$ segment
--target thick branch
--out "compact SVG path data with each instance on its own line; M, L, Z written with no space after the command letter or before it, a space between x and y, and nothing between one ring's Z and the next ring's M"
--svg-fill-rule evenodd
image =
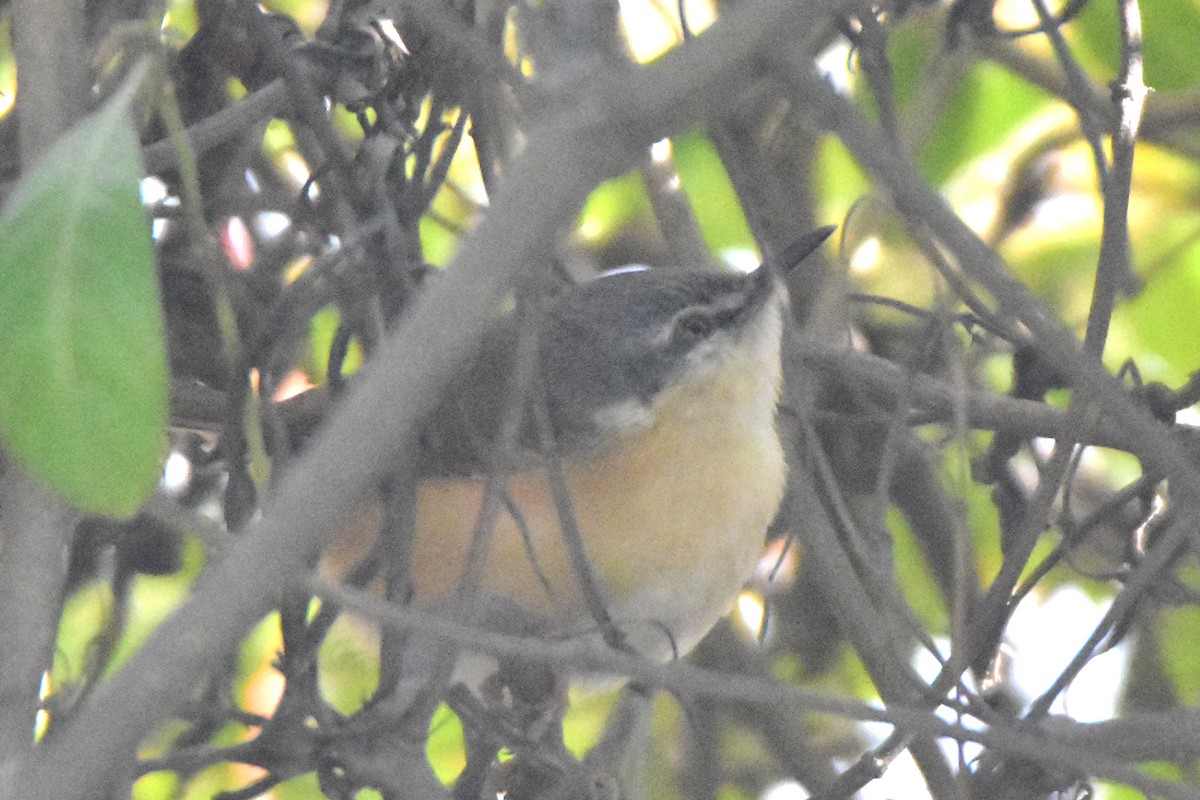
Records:
M32 747L41 676L51 663L66 574L67 539L78 517L74 510L46 490L15 465L10 465L0 484L0 529L4 530L0 547L0 786L8 784L7 777Z
M88 87L86 51L83 45L84 0L16 0L13 4L13 48L18 67L19 138L23 167L26 171L37 156L46 151L56 138L84 113Z
M911 392L907 399L912 407L910 421L914 424L952 424L956 414L964 414L966 423L971 429L996 431L1021 438L1056 438L1062 436L1069 422L1067 411L1042 402L1019 399L980 390L960 390L935 377L924 375L916 382L900 367L884 358L861 352L812 346L801 349L801 356L807 366L887 407L894 405L905 391ZM1072 433L1082 444L1134 452L1140 447L1137 439L1105 417L1089 417L1073 424ZM887 418L863 417L850 423L885 426L891 421ZM1188 438L1189 447L1195 440L1195 428L1179 428L1175 435Z

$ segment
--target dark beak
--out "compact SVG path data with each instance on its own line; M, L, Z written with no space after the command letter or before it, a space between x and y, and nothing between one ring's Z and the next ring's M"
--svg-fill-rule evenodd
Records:
M790 272L812 253L838 228L835 224L821 227L803 235L793 242L780 254L779 265L784 273Z
M791 270L813 252L838 228L834 224L816 229L802 236L787 247L783 252L777 263L764 263L752 274L753 282L751 292L745 305L747 310L760 308L776 289L776 276Z

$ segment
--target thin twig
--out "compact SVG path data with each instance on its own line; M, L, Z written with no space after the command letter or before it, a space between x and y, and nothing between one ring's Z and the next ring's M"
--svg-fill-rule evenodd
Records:
M800 351L805 364L820 374L888 408L894 407L904 388L911 393L913 412L908 421L911 425L948 424L953 421L959 393L944 381L927 374L913 384L904 370L892 362L872 354L825 347L807 346ZM977 390L968 390L965 394L965 422L972 429L999 431L1023 438L1053 438L1061 433L1066 423L1066 412L1039 402L1014 398ZM1080 422L1075 435L1085 444L1133 452L1139 449L1139 442L1111 423L1108 418L1094 415ZM845 415L824 415L818 410L818 419L841 419L867 426L877 426L882 433L889 418L883 416L849 417ZM1174 434L1179 436L1196 430L1180 428Z
M578 518L566 479L566 472L556 444L549 414L544 384L539 381L532 395L532 409L541 449L544 453L546 474L559 522L562 539L567 550L577 586L584 600L585 605L601 632L605 641L614 648L622 648L625 644L624 636L610 614L600 579L587 552Z
M1137 0L1119 0L1122 41L1122 72L1114 86L1114 101L1119 105L1119 123L1112 139L1112 165L1102 182L1104 198L1103 228L1092 300L1084 342L1085 349L1097 356L1102 354L1117 294L1132 288L1135 280L1131 264L1128 219L1135 146L1147 92L1143 79L1141 28Z
M1085 73L1074 58L1060 30L1059 23L1050 12L1044 0L1032 0L1065 77L1062 96L1076 111L1084 137L1090 147L1097 172L1098 183L1102 190L1107 186L1108 166L1105 158L1101 130L1088 102L1091 95L1090 84Z
M321 181L329 198L340 234L345 235L353 231L355 218L351 209L349 189L343 182L343 177L350 174L349 166L344 144L332 124L321 94L315 85L311 74L287 46L281 35L268 24L264 12L255 4L246 0L238 0L237 6L241 19L251 34L261 44L263 53L282 76L298 117L320 142L324 163L314 166L321 169Z
M1053 702L1097 653L1105 639L1114 630L1118 629L1124 620L1135 611L1136 604L1161 576L1193 534L1197 520L1189 514L1174 521L1155 543L1146 556L1130 574L1123 587L1089 637L1052 685L1033 702L1024 718L1028 720L1037 720L1047 714Z
M186 129L186 141L194 156L199 156L239 135L252 125L265 122L282 112L286 106L289 91L282 78L273 81L249 94L225 108L195 123ZM175 140L170 136L143 147L142 156L147 171L150 175L178 167L181 152Z
M826 714L853 720L886 722L919 735L979 743L1003 753L1059 769L1074 769L1082 773L1127 784L1145 792L1176 800L1198 800L1200 793L1195 787L1150 777L1137 768L1116 760L1110 755L1082 749L1072 741L1084 738L1091 727L1060 719L1047 731L1031 726L1016 726L997 723L981 731L942 721L926 709L904 704L890 704L884 709L781 682L703 669L686 662L658 663L590 641L555 642L540 638L511 636L460 624L442 615L389 605L369 594L310 578L306 585L315 594L337 602L359 614L386 624L424 631L460 645L503 658L522 658L559 669L619 675L686 697L709 697L725 702ZM1178 742L1179 750L1196 752L1200 745L1200 732L1192 725L1180 730L1191 738ZM1153 725L1148 714L1140 724ZM1170 711L1163 718L1174 718Z
M790 481L793 508L803 509L805 558L811 562L822 592L830 602L834 613L859 655L886 704L911 704L928 695L910 663L911 641L886 626L879 626L880 609L877 602L872 602L868 586L848 555L849 546L841 541L828 510L841 499L836 493L823 494L807 470L794 470ZM816 462L817 469L828 476L828 468L809 421L805 418L802 375L785 374L785 404L794 410L809 430L804 437L806 452L796 451L794 442L786 442L790 464ZM953 780L948 767L933 741L918 737L912 740L910 749L923 770L932 795L939 797L953 797ZM792 363L787 354L800 346L800 336L790 327L784 332L785 363ZM847 515L842 509L837 515L844 525Z

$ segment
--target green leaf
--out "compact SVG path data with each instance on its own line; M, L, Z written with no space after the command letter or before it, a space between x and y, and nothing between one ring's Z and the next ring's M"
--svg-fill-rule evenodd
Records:
M1142 379L1182 383L1194 369L1200 358L1200 342L1194 334L1194 321L1200 313L1200 243L1193 241L1179 252L1146 286L1139 294L1116 309L1110 334L1111 345L1105 359L1117 367L1128 358L1136 359ZM1167 229L1179 219L1164 219L1162 238L1168 238ZM1196 222L1193 215L1185 215L1193 228L1191 235L1194 239Z
M736 192L715 147L705 134L694 131L672 139L672 147L683 190L690 202L703 239L711 251L716 253L735 248L755 249L756 245Z
M118 516L132 515L156 484L164 447L168 386L163 326L149 226L138 196L138 183L143 174L138 139L129 115L130 87L66 133L18 185L0 218L0 434L16 459L34 475L83 511Z
M1143 31L1143 54L1146 84L1159 92L1185 91L1193 88L1200 57L1195 46L1195 32L1200 24L1200 7L1192 0L1158 0L1139 4ZM1067 29L1071 41L1078 44L1075 53L1097 82L1103 83L1115 77L1120 59L1119 26L1116 16L1116 3L1088 3L1081 14Z
M1193 645L1200 632L1200 609L1193 607L1163 609L1159 621L1159 638L1162 648L1162 661L1163 669L1169 679L1181 706L1193 706L1200 698L1200 661L1195 658Z
M443 705L435 712L430 725L430 734L426 741L426 755L431 768L443 785L450 786L461 772L465 765L465 741L461 722L455 713Z
M982 62L973 65L956 88L921 150L920 163L923 172L932 182L940 184L965 165L999 146L1040 109L1048 105L1047 95L994 63Z
M917 147L921 172L933 185L941 184L974 159L997 146L1049 100L1044 93L1009 70L983 60L975 62L946 86L931 92L929 88L938 86L943 71L958 69L951 58L936 55L943 47L943 30L937 15L931 12L916 12L907 16L902 23L888 30L888 55L894 98L905 135L918 137L908 145ZM866 80L859 80L860 103L878 116L876 100Z
M844 222L849 211L862 196L870 192L870 183L862 169L838 139L832 136L825 136L818 143L815 160L817 219L827 222ZM840 234L844 239L844 229Z
M652 224L653 214L649 199L641 179L636 174L628 174L602 183L590 194L579 215L576 225L576 234L591 247L598 248L605 246L626 229L641 224Z
M888 529L892 532L896 579L905 601L928 629L941 633L948 631L948 617L943 599L921 547L905 519L894 509L889 509L887 516Z

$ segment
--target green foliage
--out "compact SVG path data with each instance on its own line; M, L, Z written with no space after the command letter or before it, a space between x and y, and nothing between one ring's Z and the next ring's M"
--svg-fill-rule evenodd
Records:
M171 772L160 771L146 774L134 783L131 800L157 800L158 798L178 796L180 781L179 776Z
M1197 57L1195 33L1200 25L1200 7L1192 0L1158 0L1139 4L1139 15L1141 19L1146 84L1157 91L1175 91L1195 88L1196 64ZM1088 67L1098 72L1103 79L1115 76L1120 57L1116 5L1107 3L1086 3L1083 11L1070 27L1072 42L1078 44L1077 53Z
M972 64L952 95L948 104L921 150L920 161L924 173L933 184L941 183L965 163L970 163L999 145L1048 103L1048 97L1007 70L988 62L977 62Z
M888 514L888 528L893 538L895 573L898 588L907 604L928 630L944 635L948 629L948 620L943 600L918 543L901 515L893 509Z
M430 766L437 778L446 785L451 785L465 765L465 745L462 726L458 717L444 704L435 712L430 725L430 733L426 745L426 753Z
M192 581L199 572L204 560L204 549L197 540L191 539L184 542L183 567L178 573L163 576L139 575L134 579L130 588L131 594L137 601L130 610L107 668L107 674L115 672L186 598Z
M698 132L693 132L671 140L682 188L692 205L701 234L711 251L718 253L733 248L754 249L755 243L739 201L719 156L709 138Z
M1161 627L1160 645L1162 649L1163 668L1180 703L1185 706L1195 706L1200 700L1200 659L1196 658L1195 643L1200 635L1200 608L1184 607L1164 610L1158 620Z
M315 773L307 773L295 777L282 783L272 791L272 796L277 800L308 800L312 798L321 798L325 796L320 790L319 781ZM360 793L359 800L369 800L370 794Z
M12 56L12 43L11 39L12 29L11 19L5 15L0 21L0 112L12 103L16 88L15 63Z
M102 632L103 627L109 620L113 603L111 588L100 582L94 582L83 587L72 595L64 605L58 632L55 662L51 671L52 684L56 687L66 685L83 678L87 670L96 639Z
M1136 357L1143 378L1176 382L1182 381L1200 362L1200 339L1195 334L1195 320L1200 318L1200 242L1195 242L1181 252L1135 297L1118 309L1114 317L1114 360L1121 361L1126 357Z
M340 323L340 316L335 308L326 308L314 315L310 324L308 373L316 383L325 383L327 379L329 356L332 344ZM357 342L351 341L341 368L342 374L347 375L357 370L362 365L362 350Z
M591 193L581 210L576 226L577 235L587 243L597 246L607 243L623 230L634 224L642 224L650 215L650 202L640 178L634 174L604 182Z
M427 261L432 264L441 265L448 263L457 248L458 238L455 233L433 219L426 217L420 221L419 230L421 245Z
M359 709L375 689L379 679L378 636L374 628L363 621L350 616L342 616L333 625L319 652L318 661L320 668L322 694L330 705L339 712L348 715Z
M164 445L168 384L163 329L149 228L137 191L142 171L139 144L130 115L130 88L67 132L23 179L0 217L0 286L0 432L12 453L27 469L82 510L119 517L133 514L156 484Z

